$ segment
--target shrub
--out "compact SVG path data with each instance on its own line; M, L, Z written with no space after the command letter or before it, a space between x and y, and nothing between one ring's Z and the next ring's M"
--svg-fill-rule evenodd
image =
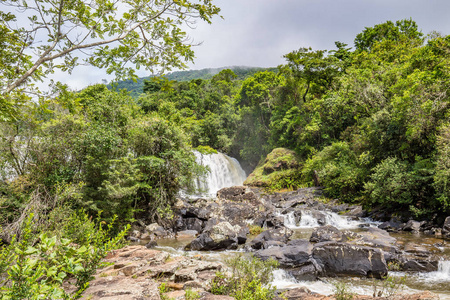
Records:
M90 220L86 218L87 222L92 224L91 228L96 227L96 231L85 231L86 236L85 240L78 240L81 244L76 244L71 240L63 237L65 234L51 236L46 232L35 233L31 230L34 226L33 215L30 215L24 223L21 232L20 239L14 236L10 244L0 249L0 299L4 300L11 299L77 299L81 297L81 293L87 288L88 284L96 270L101 264L101 260L109 251L122 246L122 241L129 227L120 232L117 236L109 238L112 228L112 223L104 228L102 224L96 225ZM62 287L69 278L76 288L70 294Z
M255 257L246 258L242 256L237 256L226 261L226 263L231 267L231 276L228 276L223 273L218 273L212 282L211 287L211 293L216 294L229 295L238 300L264 300L273 299L275 296L275 288L268 283L273 279L272 274L273 270L278 266L278 262L273 260L263 261Z
M344 201L351 201L358 195L362 188L365 173L363 168L359 165L359 157L351 150L349 145L345 142L336 142L330 146L326 147L311 158L307 160L302 171L303 180L311 184L314 182L325 187L325 191L329 197L338 198Z

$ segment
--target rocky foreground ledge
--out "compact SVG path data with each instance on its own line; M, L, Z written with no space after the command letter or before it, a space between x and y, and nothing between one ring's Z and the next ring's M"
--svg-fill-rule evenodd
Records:
M210 283L217 271L226 271L226 266L217 262L204 261L201 256L190 257L180 256L172 256L166 252L150 249L143 246L129 246L111 252L104 261L108 266L98 270L94 280L90 283L90 287L84 292L82 299L95 300L99 299L108 300L159 300L164 298L185 299L186 291L192 291L198 294L202 300L223 300L234 299L230 297L210 294ZM279 297L278 299L294 300L299 299L313 299L322 300L335 299L335 296L326 296L314 293L305 288L297 288L284 291L283 298ZM388 299L409 300L438 300L438 295L428 292L409 295L399 295ZM354 299L387 299L382 297L354 296ZM164 283L169 291L165 293L161 293L159 286Z

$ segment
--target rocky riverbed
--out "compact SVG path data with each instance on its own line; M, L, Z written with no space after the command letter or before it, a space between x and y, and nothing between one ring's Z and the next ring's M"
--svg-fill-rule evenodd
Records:
M448 260L444 237L450 235L450 217L442 227L435 224L411 220L403 223L393 217L378 223L367 221L368 214L359 206L352 206L331 201L324 201L320 188L308 188L290 192L265 195L260 190L239 186L219 190L215 199L180 199L175 207L175 218L162 224L136 226L130 235L129 239L144 244L149 248L167 245L168 241L174 241L175 236L184 241L182 245L177 244L176 249L181 247L190 255L171 254L139 246L133 246L112 254L108 261L115 264L101 271L85 295L93 295L95 299L149 299L159 297L158 282L170 282L173 292L168 296L182 299L186 289L194 289L203 297L216 297L208 293L208 285L215 272L226 268L220 260L214 262L205 254L238 249L242 252L251 253L264 260L271 258L278 260L282 269L297 281L318 280L325 278L384 278L392 272L408 272L405 274L418 274L438 272L443 260ZM290 289L285 295L290 299L329 299L306 290ZM438 296L431 293L421 293L406 299L434 299ZM428 242L424 243L421 237L418 243L402 238L406 236L426 236ZM256 228L264 228L263 233L251 235ZM346 224L339 224L339 220L346 220ZM139 292L127 292L130 288Z

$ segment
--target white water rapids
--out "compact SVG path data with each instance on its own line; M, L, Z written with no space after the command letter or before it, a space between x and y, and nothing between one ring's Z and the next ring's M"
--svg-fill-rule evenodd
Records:
M318 220L314 217L312 213L307 211L303 211L299 222L296 221L296 218L293 211L284 215L279 215L284 218L284 225L289 228L292 229L315 228L321 226ZM333 212L325 211L321 212L325 215L324 221L326 223L322 225L331 225L339 229L348 229L357 228L361 226L365 222L353 220L339 215Z

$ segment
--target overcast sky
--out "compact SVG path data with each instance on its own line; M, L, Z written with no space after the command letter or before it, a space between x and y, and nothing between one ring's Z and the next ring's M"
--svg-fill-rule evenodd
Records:
M214 3L222 9L221 13L223 19L216 17L211 25L199 23L194 30L189 31L189 36L196 42L203 42L200 46L195 47L196 56L195 63L190 65L190 69L197 69L230 66L247 66L274 67L284 63L283 55L303 47L311 47L315 49L334 49L334 41L341 41L353 46L354 37L365 28L390 20L413 19L425 35L434 30L446 35L450 33L450 0L214 0ZM102 70L94 70L87 68L78 68L72 75L64 76L63 81L73 88L81 88L89 84L98 83L105 79L111 80ZM150 75L145 72L139 72L140 76Z

